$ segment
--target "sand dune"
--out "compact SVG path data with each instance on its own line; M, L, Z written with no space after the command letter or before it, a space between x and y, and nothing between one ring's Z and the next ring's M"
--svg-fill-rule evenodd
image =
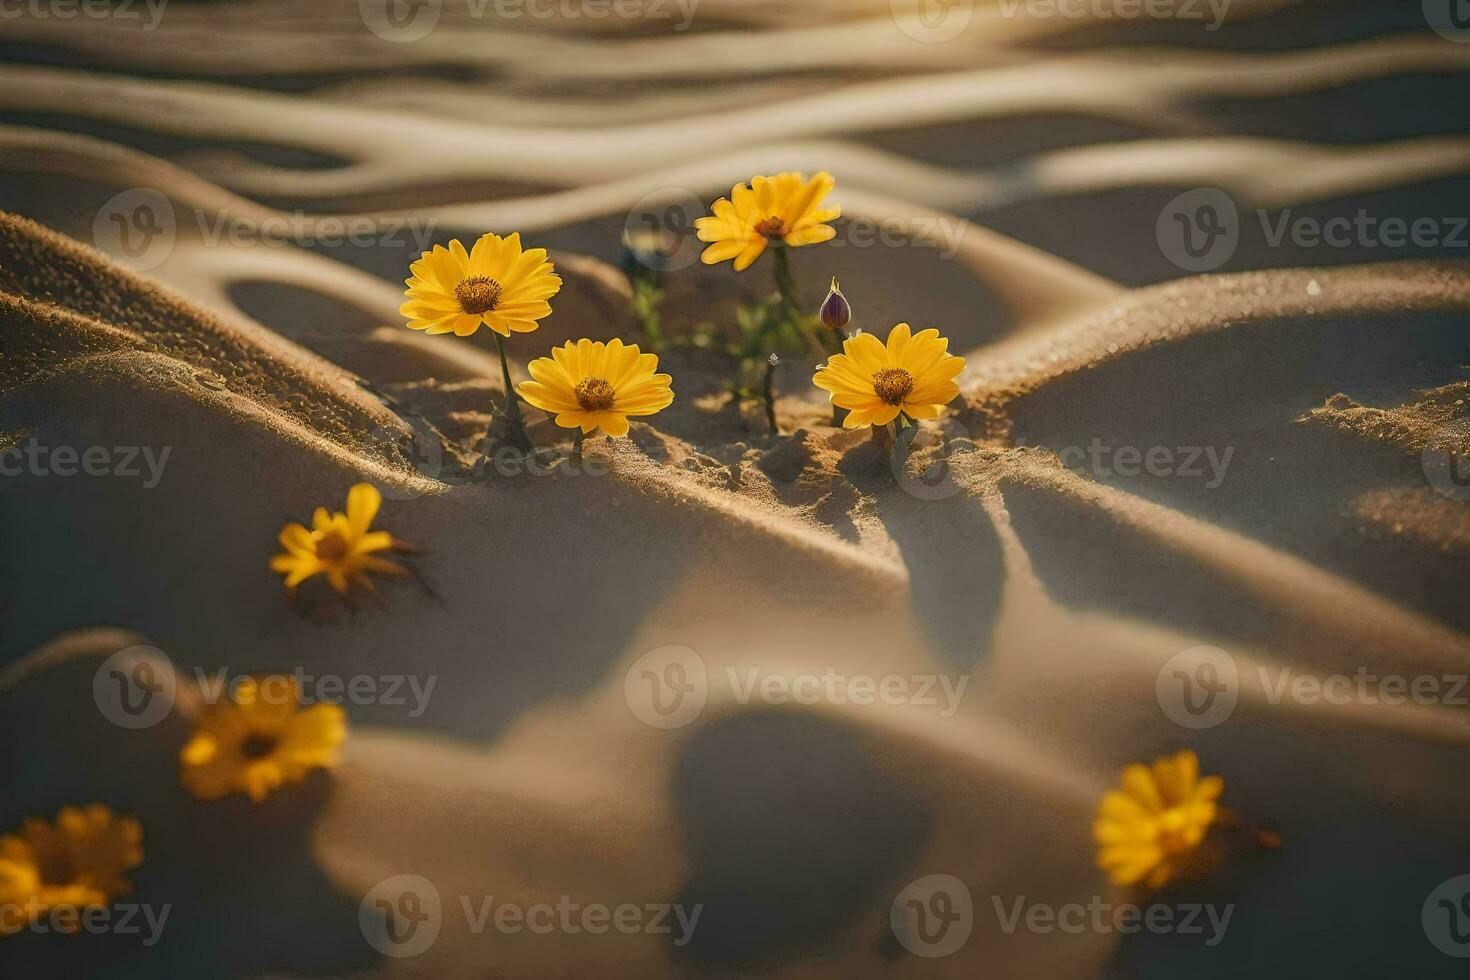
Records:
M137 814L147 831L140 900L174 903L168 941L152 948L0 940L0 974L145 977L962 977L1445 976L1458 965L1425 943L1418 912L1428 890L1465 867L1470 792L1454 777L1470 736L1463 705L1283 697L1281 683L1372 674L1449 680L1470 672L1466 502L1436 487L1426 459L1439 447L1470 454L1465 373L1470 264L1433 257L1185 277L1135 290L1033 243L1074 219L1068 201L1101 200L1116 251L1158 250L1130 238L1136 195L1213 185L1254 207L1387 207L1463 176L1470 142L1409 120L1392 138L1324 143L1220 127L1219 103L1330 105L1345 92L1458 90L1468 51L1424 31L1318 32L1319 12L1281 0L1231 4L1231 38L1127 30L1108 6L1077 19L1018 17L985 3L951 40L915 41L916 9L870 0L795 5L705 0L696 32L644 35L620 20L491 26L454 5L422 43L396 44L366 32L356 3L261 2L170 6L153 44L130 22L6 21L7 38L42 64L0 66L0 196L39 222L0 211L0 445L143 446L171 451L159 484L26 476L1 480L0 829L85 796ZM577 336L639 339L627 278L609 265L627 212L660 193L696 209L755 172L832 169L848 228L881 223L896 235L881 247L801 250L796 275L813 296L836 270L868 330L902 319L940 326L969 360L960 401L920 436L908 469L896 474L866 433L838 430L801 357L781 365L777 433L728 393L732 365L706 349L665 348L678 400L621 441L588 441L596 471L502 472L481 458L502 384L491 341L413 334L397 313L412 240L361 250L320 245L332 222L421 229L435 241L513 229L550 242L565 285L539 331L512 341L513 372L552 343ZM1005 930L994 910L1021 897L1047 906L1131 899L1095 869L1091 818L1122 765L1195 747L1242 821L1216 874L1163 892L1160 900L1231 905L1229 940L1204 952L1179 937ZM420 714L386 702L355 706L343 764L264 804L196 804L178 789L178 755L200 706L199 673L297 667L314 672L436 678ZM266 565L280 530L367 478L386 494L380 524L418 547L418 580L355 612L292 609ZM513 903L698 904L702 920L687 946L667 936L477 932L472 912L486 896ZM889 906L910 882L935 873L960 878L975 903L974 934L951 956L917 956L893 934ZM426 876L445 906L439 941L415 959L378 956L359 925L359 907L386 878ZM175 710L156 727L125 733L98 713L93 686L100 661L138 644L179 685ZM741 691L746 676L786 681L825 673L931 678L954 702L768 704ZM1171 721L1160 682L1201 646L1218 650L1238 674L1234 711L1203 729ZM86 246L112 195L141 188L173 212L167 253L148 263ZM678 337L768 286L766 276L693 265L670 274L665 329ZM708 683L688 725L660 729L639 714L636 682L670 647L691 651ZM1199 479L1078 466L1093 441L1132 448L1229 452ZM533 440L562 452L567 439L534 411ZM1281 851L1255 850L1256 824L1282 832ZM213 240L208 230L237 219L252 234ZM301 242L255 234L289 220Z

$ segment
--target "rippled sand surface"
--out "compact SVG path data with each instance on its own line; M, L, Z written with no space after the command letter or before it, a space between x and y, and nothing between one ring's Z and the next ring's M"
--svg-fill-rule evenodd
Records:
M1461 677L1470 672L1470 493L1441 464L1470 456L1470 270L1464 241L1306 245L1270 233L1279 216L1453 221L1470 212L1469 47L1427 30L1418 4L1235 2L1225 23L1137 20L1104 3L1073 19L978 4L956 36L936 41L904 2L702 2L687 32L647 19L492 21L452 4L425 38L402 44L371 33L356 2L171 3L160 22L29 17L0 23L0 444L170 448L162 480L0 478L0 828L91 798L138 815L147 832L137 900L173 906L162 941L149 948L115 935L0 939L0 975L131 977L945 977L1086 978L1459 976L1464 967L1432 944L1425 899L1469 866L1466 704L1283 698L1282 677ZM678 401L619 442L589 441L587 472L507 473L475 464L501 384L492 340L411 334L397 312L408 262L430 243L512 230L551 249L565 283L540 331L511 343L515 368L569 337L638 339L619 236L645 212L693 218L734 183L775 169L832 170L844 212L837 242L793 255L799 285L815 300L836 273L863 327L938 326L970 363L950 417L928 428L898 479L866 434L836 430L799 357L778 372L780 435L726 391L730 366L706 350L666 350ZM1189 747L1224 781L1231 810L1281 832L1279 851L1234 847L1222 867L1157 899L1233 910L1224 936L1005 928L1016 899L1053 908L1135 900L1094 868L1093 814L1124 764ZM176 784L200 674L297 669L310 673L438 678L426 705L355 704L343 765L265 803L196 804ZM324 623L290 609L267 565L278 531L366 478L385 490L381 524L421 548L425 585ZM699 906L692 935L476 930L474 912L488 895L498 902ZM127 732L99 713L92 683L102 658L142 643L181 679L177 709L157 726ZM359 928L359 906L386 880L411 873L432 881L444 905L437 942L413 958L379 956ZM953 875L974 901L968 941L933 959L893 933L889 906L912 881ZM1163 219L1176 195L1203 187L1227 193L1241 214L1234 253L1199 275L1170 260ZM933 699L771 704L741 693L754 674L930 677ZM742 275L693 263L670 274L664 329L682 336L769 288L764 265ZM1171 720L1169 677L1201 645L1222 651L1237 670L1234 711L1206 728ZM678 728L648 725L639 680L674 657L704 672L703 707ZM1170 452L1171 470L1089 465L1093 444ZM369 229L371 245L329 243L340 228ZM290 244L231 233L276 224Z

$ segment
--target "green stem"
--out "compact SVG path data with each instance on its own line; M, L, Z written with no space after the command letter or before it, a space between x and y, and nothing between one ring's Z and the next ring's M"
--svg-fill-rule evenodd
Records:
M574 440L572 454L572 458L579 460L582 458L583 451L584 433L579 426L574 433Z
M502 336L496 332L495 337L501 366L506 400L506 411L511 423L513 438L517 440L518 448L529 449L530 443L525 427L518 400L513 386L507 357Z
M911 443L917 434L917 424L901 412L891 425L890 433L892 437L892 465L895 478L901 479L904 473Z
M778 244L773 247L774 255L774 269L776 284L788 317L799 316L802 308L790 267L788 247Z

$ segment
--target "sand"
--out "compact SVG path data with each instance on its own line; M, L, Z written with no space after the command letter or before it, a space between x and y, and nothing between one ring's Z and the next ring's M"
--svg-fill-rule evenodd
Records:
M1458 777L1470 726L1456 705L1303 703L1272 693L1280 675L1470 673L1467 503L1435 490L1423 462L1437 446L1468 451L1470 264L1445 249L1399 255L1243 250L1225 270L1189 277L1157 258L1152 216L1178 190L1206 183L1266 208L1459 208L1470 150L1460 134L1431 131L1342 143L1224 128L1220 121L1350 89L1376 107L1384 80L1457 85L1467 52L1398 21L1344 37L1287 3L1243 4L1214 51L1191 50L1177 24L1108 44L1107 26L985 17L953 43L915 46L874 3L802 8L710 2L720 27L673 38L597 37L566 23L504 36L472 22L413 46L371 41L349 4L170 6L162 40L141 47L126 25L23 20L5 29L21 50L51 52L0 67L0 443L170 449L162 480L0 478L1 828L84 798L136 813L148 833L138 898L175 907L156 948L107 937L20 937L0 943L5 975L457 977L1090 977L1456 975L1419 925L1425 895L1469 866L1470 793ZM491 338L423 337L396 314L412 236L370 250L211 242L192 217L266 219L421 221L437 241L495 230L549 243L566 284L538 333L512 341L514 368L569 337L637 339L629 284L613 264L626 211L649 192L676 188L706 202L751 173L778 167L833 170L848 221L884 222L901 232L888 246L798 252L796 272L813 298L837 271L865 326L939 325L969 360L962 396L898 480L865 434L836 430L799 357L781 369L778 434L724 389L731 366L709 351L667 350L677 402L618 442L589 441L590 472L504 473L476 459L502 388ZM1185 746L1226 779L1230 807L1283 833L1283 850L1237 849L1225 867L1165 898L1234 907L1229 934L1216 948L1184 936L1004 931L995 906L1127 901L1093 866L1092 813L1121 766ZM344 763L265 803L196 804L175 783L202 671L304 671L436 679L426 705L354 704ZM356 611L293 609L267 566L279 529L366 478L385 491L381 525L418 547L421 578ZM702 919L687 945L662 934L477 933L459 902L699 904ZM752 669L777 678L813 674L930 676L965 691L957 706L742 703L738 681ZM377 956L358 927L358 906L385 878L424 875L445 901L435 945L409 960ZM98 713L92 679L104 657L141 643L179 676L177 708L156 727L126 732ZM894 939L888 907L910 881L956 875L974 898L974 933L957 953L926 960ZM1201 644L1229 651L1240 672L1239 705L1220 726L1190 731L1161 712L1156 682L1171 657ZM177 217L174 246L145 272L91 247L99 207L138 186L161 193ZM660 730L632 711L627 678L670 645L695 650L710 679L707 704L689 725ZM1230 449L1220 481L1081 472L1068 450L1110 446ZM764 276L696 266L671 274L665 326L682 335L766 287ZM565 437L532 411L534 440L565 450ZM913 244L936 227L953 232L950 253ZM1076 138L1037 137L1037 118Z

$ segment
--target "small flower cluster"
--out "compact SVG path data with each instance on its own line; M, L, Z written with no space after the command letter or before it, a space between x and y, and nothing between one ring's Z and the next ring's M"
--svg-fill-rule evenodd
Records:
M841 209L824 205L837 183L830 173L822 172L808 179L801 173L789 172L770 177L757 176L714 204L712 214L695 222L699 239L709 244L701 258L708 265L730 260L736 272L747 270L768 250L774 254L776 300L754 311L744 310L741 319L745 353L754 354L767 341L798 346L803 338L831 356L814 374L813 383L827 393L844 428L897 425L906 428L920 420L937 418L959 392L956 379L966 366L963 358L948 352L948 341L934 328L915 331L905 322L892 327L885 341L860 331L850 337L847 332L854 311L834 278L815 318L805 315L790 268L789 249L830 241L836 233L830 222L841 216ZM773 395L769 383L765 389L768 416L774 429Z
M563 284L544 248L524 250L518 233L505 238L487 232L467 251L458 240L434 248L412 264L404 303L400 310L413 330L470 337L483 325L495 333L505 390L506 410L516 441L529 446L516 393L533 406L553 415L557 425L585 435L600 430L613 438L628 433L628 417L653 415L673 403L670 375L657 373L658 356L619 341L572 340L528 365L533 380L513 387L504 342L513 333L532 333L552 310L550 302Z
M302 781L310 770L335 766L348 729L341 706L318 703L302 710L292 677L246 678L223 700L207 705L200 714L194 734L180 752L180 784L199 801L212 801L241 792L258 804L283 784ZM85 910L105 907L133 891L128 873L143 861L143 828L137 819L117 813L102 803L63 806L53 819L30 818L17 831L0 836L0 937L16 934L43 920L61 932L78 932ZM277 692L273 697L262 694L265 688Z

